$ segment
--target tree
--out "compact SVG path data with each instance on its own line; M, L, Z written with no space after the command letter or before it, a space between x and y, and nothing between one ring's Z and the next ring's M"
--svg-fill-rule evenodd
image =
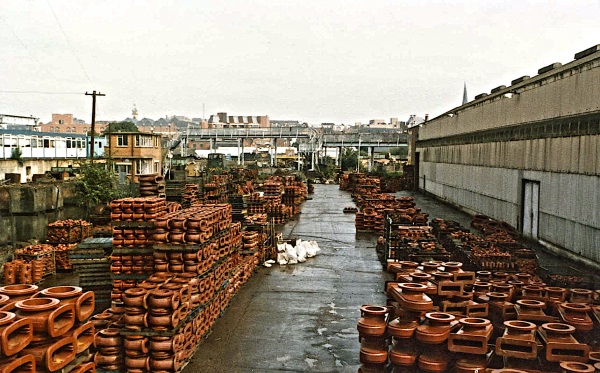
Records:
M10 159L17 160L18 164L21 166L23 166L22 152L20 148L21 147L17 147L12 149Z
M121 132L138 132L139 130L137 126L133 123L128 121L124 121L120 122L113 122L108 125L104 132L104 134L108 133Z
M343 148L343 150L341 156L342 160L341 161L341 167L342 171L355 171L356 169L357 163L358 161L357 156L357 152L351 148Z
M117 179L109 167L102 163L87 162L80 165L80 177L75 184L75 189L78 196L80 205L84 207L88 216L90 211L98 204L106 204L114 199L122 197L122 192L114 187L117 183Z

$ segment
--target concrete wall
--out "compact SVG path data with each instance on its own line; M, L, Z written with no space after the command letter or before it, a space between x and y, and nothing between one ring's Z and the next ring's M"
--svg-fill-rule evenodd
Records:
M494 94L459 107L431 120L419 130L419 140L424 140L484 130L547 119L600 111L600 53L596 53L583 59L574 61L561 67L506 88ZM509 98L504 96L511 91L515 91L519 93Z
M24 160L23 165L19 165L16 160L0 160L0 180L4 180L7 173L17 173L21 175L21 184L31 180L34 174L43 174L48 171L50 171L52 167L65 167L78 164L81 160L67 159L53 159L51 160Z
M73 182L57 182L53 183L33 183L22 185L9 185L0 187L0 246L10 243L23 242L33 239L44 241L48 224L57 220L68 219L80 219L84 217L84 211L78 205L78 200L76 196Z
M586 259L600 263L600 142L599 128L600 124L600 51L517 84L452 110L426 123L418 129L415 147L420 159L419 172L419 184L424 190L474 213L485 214L521 229L523 184L526 180L539 182L539 219L538 238ZM507 92L518 92L514 96Z

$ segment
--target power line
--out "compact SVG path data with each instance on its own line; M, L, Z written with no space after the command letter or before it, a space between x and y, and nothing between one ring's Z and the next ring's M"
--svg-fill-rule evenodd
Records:
M75 54L74 49L61 24L54 10L51 5L50 0L47 0L47 3L60 29L69 47L71 53L74 57L78 63L80 67L84 73L89 82L89 83L93 85L93 83L91 79L77 55Z
M79 95L82 93L80 92L62 92L42 91L24 91L4 90L0 90L0 93L22 94L44 94L65 95Z

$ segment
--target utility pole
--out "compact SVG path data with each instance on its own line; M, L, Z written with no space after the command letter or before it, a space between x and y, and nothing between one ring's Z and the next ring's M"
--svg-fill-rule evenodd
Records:
M91 137L90 152L89 156L91 157L92 163L93 161L95 148L94 150L95 125L96 105L96 97L99 96L105 96L105 94L98 93L94 90L91 94L86 91L85 95L90 96L92 96L92 111L91 132ZM110 153L110 148L109 151Z

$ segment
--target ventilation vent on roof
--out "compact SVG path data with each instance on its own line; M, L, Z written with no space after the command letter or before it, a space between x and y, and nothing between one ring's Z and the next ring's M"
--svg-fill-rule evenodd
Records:
M538 74L542 74L550 71L557 68L562 66L562 63L557 62L550 65L538 69Z
M489 95L486 93L482 93L480 94L475 96L475 99L479 99L487 96Z
M500 85L502 86L499 86L491 90L491 93L495 93L506 88L506 86L504 85Z
M511 81L511 85L514 85L522 82L530 78L531 77L526 75Z
M600 51L600 44L599 44L585 50L575 54L574 59L575 57L575 60L583 58L587 56L595 53L599 51Z

